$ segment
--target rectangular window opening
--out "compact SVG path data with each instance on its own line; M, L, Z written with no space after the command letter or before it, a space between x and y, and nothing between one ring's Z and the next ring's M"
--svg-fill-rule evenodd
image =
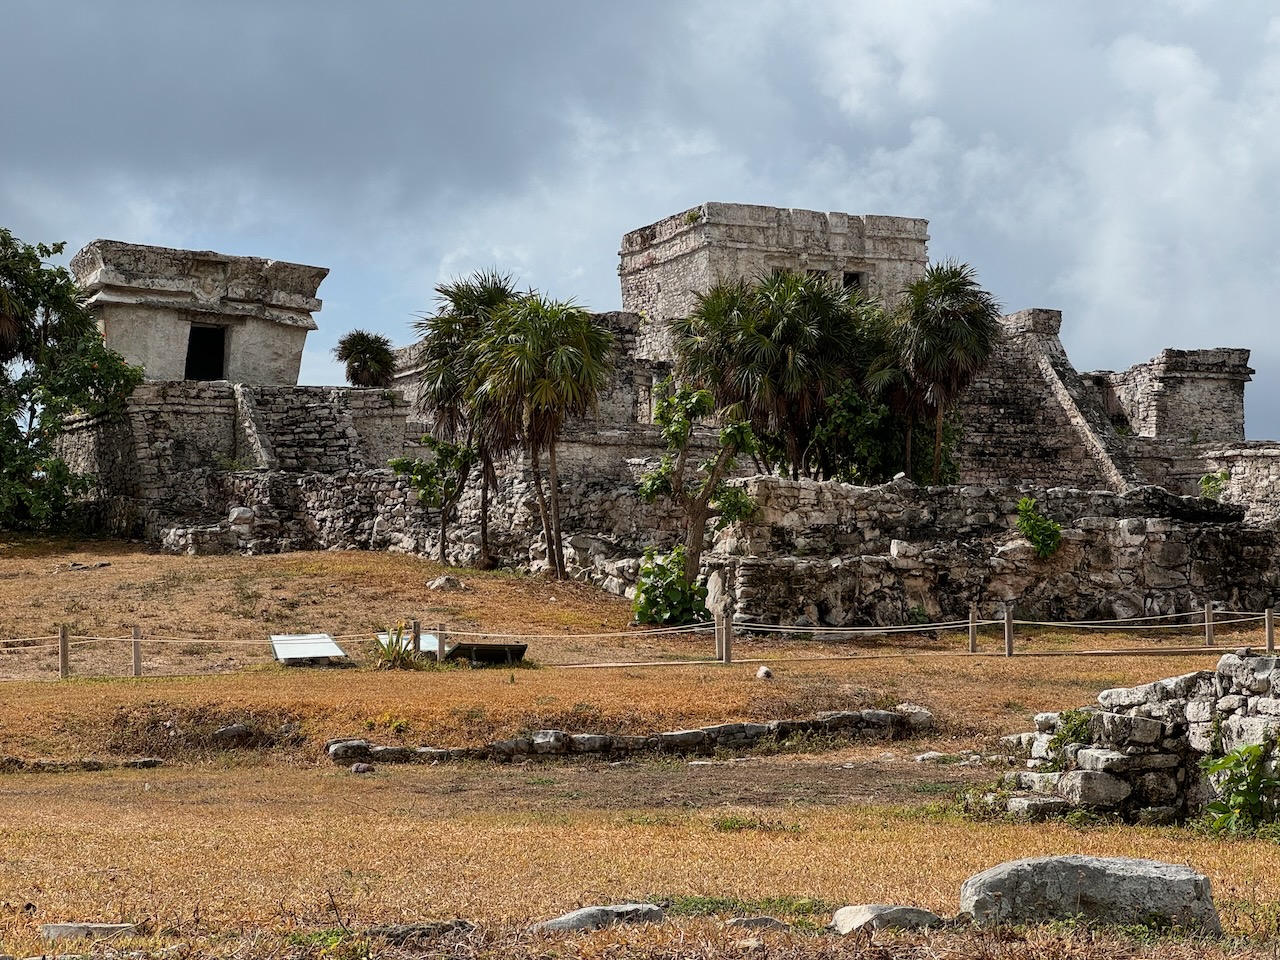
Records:
M851 289L855 289L859 290L864 288L864 279L861 273L846 270L843 274L843 286L846 290Z
M221 326L191 324L186 360L184 380L210 381L225 379L226 328Z

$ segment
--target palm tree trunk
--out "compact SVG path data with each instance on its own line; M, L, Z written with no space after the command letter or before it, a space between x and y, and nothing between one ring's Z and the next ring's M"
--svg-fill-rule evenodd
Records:
M943 428L944 414L942 404L937 405L933 462L933 476L932 481L935 486L940 484Z
M556 438L554 432L550 439L548 452L549 466L549 488L551 516L554 540L554 553L557 579L566 579L567 575L563 549L559 502L559 492Z
M531 446L531 464L536 498L542 523L548 558L554 570L556 566L552 543L552 528L548 514L546 498L542 483L537 446Z
M912 441L915 423L915 418L913 414L909 414L906 419L905 454L905 461L904 472L907 479L913 480L912 459Z

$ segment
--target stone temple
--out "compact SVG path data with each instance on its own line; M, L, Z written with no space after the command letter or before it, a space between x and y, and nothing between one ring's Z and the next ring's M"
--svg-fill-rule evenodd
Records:
M312 314L322 307L315 294L328 269L285 262L100 240L95 240L78 252L70 265L109 347L143 370L148 381L227 381L252 384L296 385L307 332L317 329Z
M1128 371L1076 372L1061 344L1059 311L1033 308L1008 315L996 357L963 402L959 486L931 488L900 481L876 487L744 476L740 480L761 504L758 516L715 533L703 563L716 604L737 616L772 622L846 624L904 622L922 609L932 616L964 615L973 601L988 615L1010 605L1029 616L1100 617L1197 609L1207 603L1270 605L1280 591L1280 445L1244 441L1244 388L1252 374L1245 349L1168 350ZM94 241L72 263L109 344L146 370L122 424L76 417L62 444L72 468L97 477L90 505L103 528L186 552L375 548L434 554L440 532L404 481L385 467L388 457L421 454L414 347L401 349L395 390L296 386L300 358L326 269L255 258ZM927 267L927 220L707 203L623 235L620 253L621 311L597 315L614 333L619 363L596 411L566 429L559 456L571 573L620 593L633 587L645 546L669 547L681 537L681 517L667 505L641 502L635 483L663 451L652 417L652 389L674 362L668 327L713 282L782 267L812 271L888 300ZM497 554L513 565L538 569L546 563L528 465L518 453L502 464L489 525ZM1037 559L1014 529L1017 501L1028 495L1063 526L1064 548L1050 560ZM479 491L469 488L449 529L448 553L453 562L468 563L478 552ZM1203 476L1216 476L1221 503L1197 497Z

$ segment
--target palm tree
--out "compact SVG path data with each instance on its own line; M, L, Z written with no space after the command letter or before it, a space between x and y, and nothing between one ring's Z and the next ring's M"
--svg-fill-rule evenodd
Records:
M431 420L437 438L474 448L479 458L481 474L480 549L479 565L483 570L493 566L488 533L489 500L492 487L496 485L495 459L515 445L518 423L477 391L482 380L481 349L498 309L518 296L512 276L495 270L477 271L469 277L436 286L437 312L422 316L413 324L419 335L419 360L422 366L418 406Z
M1001 308L993 296L978 285L976 272L970 265L949 260L929 267L923 277L907 286L898 308L890 319L887 334L888 358L870 378L871 382L898 391L900 405L908 409L908 472L910 468L910 429L916 415L927 412L935 417L933 483L940 483L944 415L955 406L963 392L990 360L999 337Z
M358 329L343 335L333 349L334 358L345 364L345 375L348 383L355 387L386 388L391 386L395 369L395 360L390 339L385 336Z
M557 443L566 419L584 414L595 404L613 368L613 337L583 308L569 301L555 301L531 291L497 310L481 349L480 367L482 381L477 389L477 398L509 421L518 418L520 439L529 457L549 556L557 579L566 578L561 532ZM548 455L548 490L544 493L539 455L544 448Z
M672 322L680 358L680 376L713 392L717 409L728 410L733 417L748 420L758 435L780 437L793 478L813 473L808 454L813 429L825 410L826 398L858 375L862 353L860 331L877 306L854 290L845 290L822 275L777 270L752 285L740 279L718 284L700 296L692 315Z

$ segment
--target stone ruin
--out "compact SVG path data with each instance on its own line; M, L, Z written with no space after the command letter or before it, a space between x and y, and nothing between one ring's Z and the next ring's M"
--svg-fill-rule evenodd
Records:
M1074 371L1059 339L1060 312L1030 309L1006 317L996 358L964 399L958 460L962 484L926 489L901 481L878 488L741 477L763 506L758 517L718 532L704 561L716 601L740 618L791 624L854 625L907 622L918 613L955 617L976 602L986 617L1012 605L1021 615L1056 619L1195 610L1210 602L1269 605L1277 594L1275 522L1280 515L1280 446L1243 441L1243 390L1251 374L1246 350L1171 351L1122 373ZM384 466L390 456L421 454L414 347L401 350L395 390L295 386L299 359L325 269L266 260L94 241L72 263L110 344L144 366L148 380L131 397L124 423L73 417L62 446L73 468L98 479L90 506L104 529L186 552L383 549L435 554L439 533L404 480ZM635 484L663 451L652 417L653 388L674 363L667 327L709 283L779 267L815 271L887 299L926 268L928 234L925 220L708 203L624 235L621 254L622 311L596 315L615 335L619 363L597 409L566 428L559 456L570 573L621 594L632 590L645 547L668 548L681 537L681 518L666 505L642 503ZM496 554L515 566L540 569L546 562L528 463L517 453L501 464L490 529ZM1063 551L1040 561L1014 529L1017 500L1028 495L1065 527ZM445 548L452 562L468 563L478 555L479 495L473 484L461 502ZM1200 476L1225 474L1223 505L1195 498Z
M1223 655L1213 671L1199 671L1135 687L1103 690L1095 705L1074 713L1041 713L1035 719L1037 730L1005 739L1028 756L1027 771L1009 775L1006 785L1015 792L1007 802L1009 812L1031 818L1051 816L1078 809L1111 813L1133 822L1156 823L1179 821L1197 813L1216 793L1199 765L1206 756L1219 756L1245 745L1274 742L1280 731L1280 657L1255 656L1246 650Z

